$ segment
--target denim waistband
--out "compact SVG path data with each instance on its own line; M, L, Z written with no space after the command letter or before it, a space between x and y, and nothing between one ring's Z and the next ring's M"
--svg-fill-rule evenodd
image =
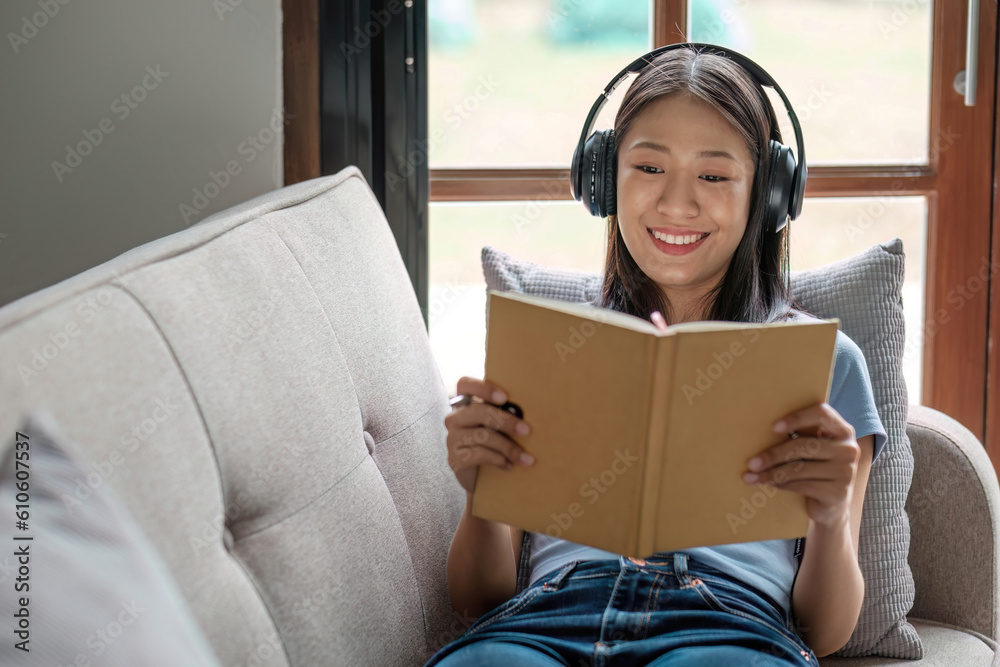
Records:
M673 574L681 579L695 578L699 576L724 581L743 588L749 588L779 609L781 608L772 598L756 588L684 552L667 552L646 559L621 556L615 559L577 560L566 564L543 576L539 583L546 580L548 589L559 588L565 579L600 574L615 574L631 571L650 571Z
M601 571L605 572L627 570L654 570L685 575L692 571L733 581L732 576L713 567L683 552L671 552L643 559L623 556L613 559L590 559L573 561L549 573L546 577L555 576L560 582L568 576Z

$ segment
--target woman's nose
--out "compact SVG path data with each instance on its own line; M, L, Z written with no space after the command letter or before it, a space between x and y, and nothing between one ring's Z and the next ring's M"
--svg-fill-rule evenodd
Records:
M666 217L673 218L689 218L696 217L700 211L693 189L681 178L673 178L664 180L664 185L657 204L657 210Z

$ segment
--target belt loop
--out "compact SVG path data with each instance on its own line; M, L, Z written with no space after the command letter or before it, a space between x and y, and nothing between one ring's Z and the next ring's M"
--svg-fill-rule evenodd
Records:
M675 574L682 585L686 583L688 569L687 565L688 561L688 556L685 552L673 551L674 561L674 568Z
M574 560L564 566L554 578L544 583L542 588L547 591L558 590L562 585L564 580L581 561L579 560Z

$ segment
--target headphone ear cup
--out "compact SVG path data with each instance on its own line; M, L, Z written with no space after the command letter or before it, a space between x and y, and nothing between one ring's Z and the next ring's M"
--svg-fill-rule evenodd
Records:
M595 131L588 137L583 146L583 153L579 156L577 174L576 178L578 183L578 198L592 215L598 215L594 210L595 206L593 194L595 190L595 163L597 156L597 148L601 141L601 131Z
M616 175L614 129L608 129L604 134L599 150L597 161L597 178L596 185L598 217L605 217L616 213Z
M590 138L583 145L579 144L574 149L571 163L570 180L570 184L571 194L576 201L587 202L584 196L583 186L584 178L584 164L589 165L590 161L589 158L585 160L582 154L587 154L587 148L590 144ZM586 178L589 182L589 173Z
M574 156L574 161L571 167L571 190L575 185L578 189L573 193L575 198L582 201L592 215L602 217L607 215L607 204L609 200L614 209L614 177L609 178L606 172L610 145L613 154L613 130L600 130L592 133L584 144L582 156ZM610 187L612 191L610 198L607 194Z
M764 229L765 234L778 233L784 228L791 213L790 204L796 164L791 149L772 139L770 145L770 172L766 194L767 198L767 208L765 212Z

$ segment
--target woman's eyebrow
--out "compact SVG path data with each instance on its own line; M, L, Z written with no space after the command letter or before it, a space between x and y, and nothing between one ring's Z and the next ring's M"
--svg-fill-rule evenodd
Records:
M631 146L629 150L645 148L668 154L671 152L669 148L651 141L639 141ZM697 153L696 157L703 158L726 158L737 162L735 157L727 151L721 150L705 150Z

